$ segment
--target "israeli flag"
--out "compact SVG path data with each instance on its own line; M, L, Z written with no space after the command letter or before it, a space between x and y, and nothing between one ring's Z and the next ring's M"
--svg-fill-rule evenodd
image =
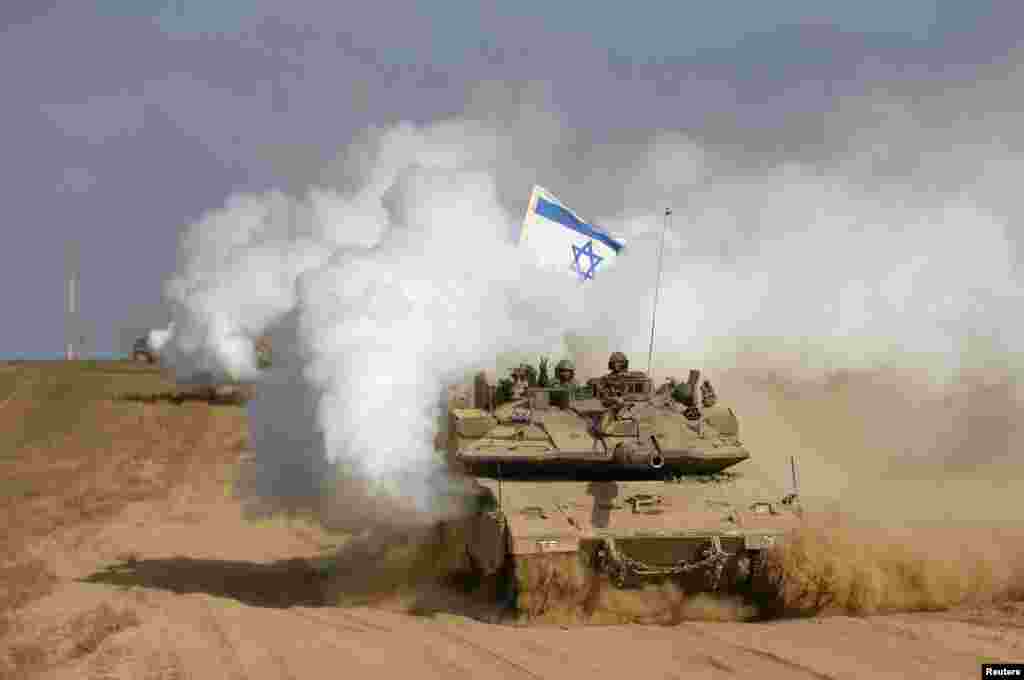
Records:
M552 194L539 186L534 185L520 235L519 245L532 251L542 266L565 270L577 276L581 281L592 280L596 273L606 271L625 247L622 239L613 237L577 216Z

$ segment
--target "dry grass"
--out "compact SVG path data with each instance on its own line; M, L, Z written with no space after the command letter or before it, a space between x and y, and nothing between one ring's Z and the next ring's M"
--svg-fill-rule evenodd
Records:
M528 624L605 624L634 623L672 625L686 620L735 621L753 619L757 610L735 598L705 594L688 595L670 582L626 591L614 587L603 577L595 575L577 554L547 554L519 558L511 574L502 573L486 579L470 576L464 550L464 540L459 523L448 523L442 529L375 532L351 540L340 549L328 565L328 602L341 606L374 606L391 608L418 615L453 613L495 623Z
M47 666L47 651L45 645L38 643L26 642L9 645L6 651L6 658L0 657L0 680L23 680L33 674L37 673Z
M518 619L521 623L606 625L632 623L666 625L674 625L686 620L719 621L740 621L752 619L757 615L757 610L737 597L707 593L687 593L671 581L630 589L617 589L603 576L594 574L579 556L572 554L531 555L517 560L515 575L517 594Z
M595 585L589 575L587 570L575 553L537 556L517 559L514 577L517 595L517 607L523 618L533 620L542 617L561 620L565 616L573 616L592 608Z
M769 578L751 604L726 596L686 593L671 583L621 591L596 575L575 555L534 556L518 560L515 574L520 620L545 623L646 623L673 624L685 620L741 620L834 613L865 615L893 612L940 611L967 606L987 608L1012 607L1024 598L1024 530L973 526L892 526L862 523L840 515L809 516L806 526L795 532L790 543L770 556L767 568Z
M417 593L445 583L466 566L457 547L462 544L457 537L442 538L440 531L436 528L370 532L353 538L340 547L327 566L329 577L329 601L342 606L410 602Z
M13 642L0 646L0 680L22 680L47 669L91 654L98 650L105 641L123 631L140 625L140 620L133 609L117 609L106 602L96 607L78 614L62 625L29 637L24 636Z
M2 404L14 394L15 389L18 384L18 370L16 367L0 365L0 404Z
M69 636L74 642L70 658L76 658L90 654L95 651L108 638L126 629L138 626L140 622L134 610L128 609L119 611L105 603L94 609L84 613L73 619L69 625Z
M0 408L0 429L5 435L0 454L0 619L9 625L14 611L48 592L53 579L43 564L26 557L31 543L59 531L109 518L133 501L165 496L197 466L222 465L238 458L237 440L245 431L245 412L236 408L212 409L202 404L137 403L117 400L126 390L142 394L161 394L175 388L157 369L128 362L83 362L26 362L2 367L0 389L14 396Z
M254 397L254 392L251 386L223 386L219 387L196 387L171 390L153 393L127 392L119 395L118 400L150 404L165 403L180 405L186 402L203 402L210 405L243 406Z
M56 580L44 562L30 558L28 548L37 541L61 531L95 525L121 511L130 502L164 497L188 477L210 477L197 471L236 462L246 428L244 410L228 407L212 409L206 403L184 400L179 404L158 398L177 389L158 369L134 362L23 362L3 366L0 375L0 430L6 434L0 452L0 637L9 638L21 626L17 610L50 592ZM53 659L55 645L23 638L5 644L0 657L0 680L28 677L54 663L91 653L107 638L139 622L132 612L118 612L106 605L73 619L59 637L73 645ZM157 396L149 401L127 401L118 397L126 393Z
M51 592L55 582L55 577L47 568L46 564L39 560L29 559L24 561L0 567L0 607L4 611L10 611L21 607L30 602Z
M814 519L794 536L790 546L772 556L771 571L778 585L783 611L792 614L813 614L823 612L870 614L895 611L939 611L962 605L987 605L1010 602L1024 596L1024 535L1018 530L942 527L897 528L862 524L840 516L825 516Z

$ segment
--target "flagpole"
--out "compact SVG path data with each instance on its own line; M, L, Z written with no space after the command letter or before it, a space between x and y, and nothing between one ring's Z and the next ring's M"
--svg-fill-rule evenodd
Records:
M665 236L667 232L672 212L671 208L666 208L664 218L664 224L659 252L657 276L652 313L651 336L650 341L648 361L648 376L651 376L651 371L653 352L655 333L655 322L659 298L662 270Z

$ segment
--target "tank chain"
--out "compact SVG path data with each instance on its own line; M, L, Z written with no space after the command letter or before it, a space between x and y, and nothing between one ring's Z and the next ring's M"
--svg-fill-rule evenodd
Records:
M618 587L623 588L637 580L645 577L678 575L704 571L706 576L708 589L714 591L719 589L726 566L734 554L723 550L719 536L712 536L707 547L702 550L699 560L692 562L682 562L670 567L659 567L650 565L622 554L618 551L613 540L606 540L596 553L596 567L608 574L614 584Z

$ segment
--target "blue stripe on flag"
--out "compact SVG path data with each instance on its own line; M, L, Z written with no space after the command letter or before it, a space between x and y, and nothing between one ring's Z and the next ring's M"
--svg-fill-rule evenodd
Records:
M538 196L535 209L535 213L590 238L597 240L610 248L617 254L624 246L605 234L591 225L579 220L563 207Z

